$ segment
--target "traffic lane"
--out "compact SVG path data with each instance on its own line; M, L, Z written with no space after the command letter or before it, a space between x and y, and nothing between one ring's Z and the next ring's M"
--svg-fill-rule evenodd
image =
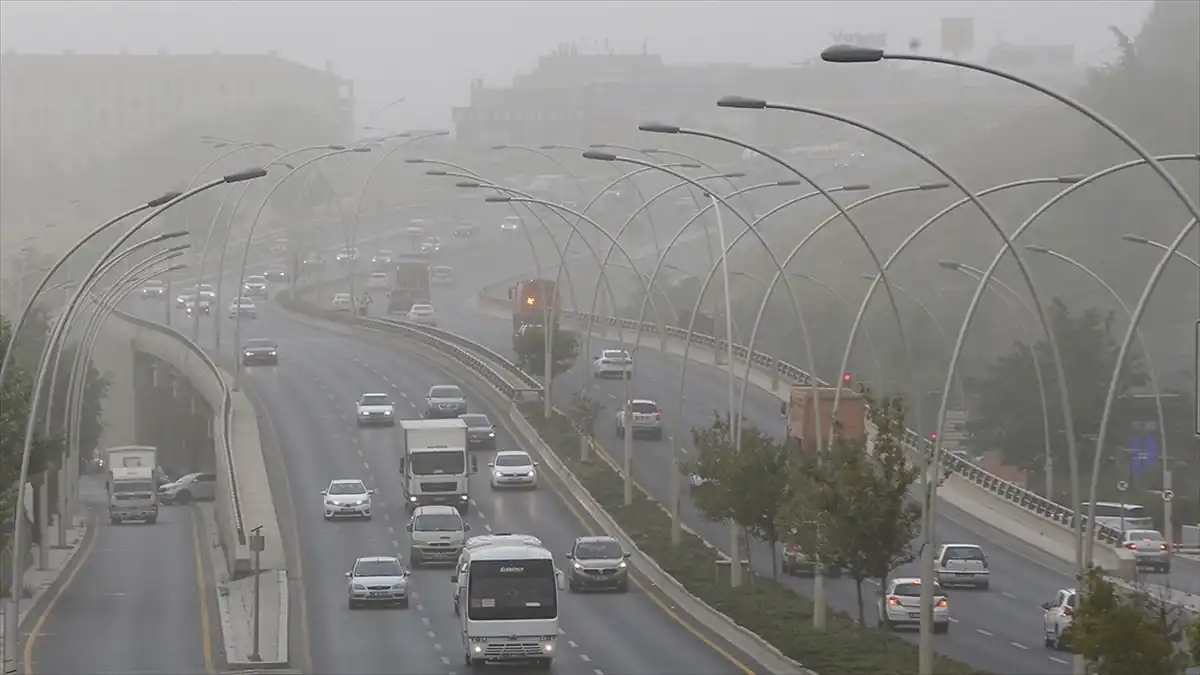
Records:
M342 400L305 364L304 345L319 351L326 338L305 332L294 324L286 338L280 340L282 353L292 355L273 368L251 368L246 371L275 427L297 507L298 548L304 569L309 634L319 636L311 646L314 672L379 673L394 671L396 651L403 653L413 672L445 673L445 665L427 636L423 621L412 608L374 611L348 609L344 574L359 555L403 555L395 534L396 509L363 457L356 436L346 430L353 421L353 400ZM320 492L335 478L361 478L378 493L372 521L324 521Z
M560 672L571 672L573 659L605 672L650 674L668 672L728 673L737 671L727 661L680 625L669 618L636 588L627 595L563 595L564 655L570 660L555 667ZM495 492L490 489L486 467L493 453L474 453L479 459L480 473L472 478L471 494L476 508L469 520L476 524L472 534L490 531L525 532L537 535L558 556L570 550L576 537L589 532L579 520L562 518L564 500L544 487L534 492ZM409 389L400 388L396 406L417 415L424 387L419 383L444 381L448 378L413 358L360 342L352 356L334 348L329 353L355 365L342 370L339 382L347 382L347 396L353 389L389 386L400 381ZM384 467L376 476L399 476L393 442L371 443L376 455L371 464ZM607 644L622 644L621 654L608 654L595 649ZM515 447L515 443L501 435L498 448ZM443 571L434 578L434 593L445 581ZM678 644L680 649L662 652L665 644ZM441 606L444 601L434 598L425 602ZM498 420L503 412L486 411ZM453 623L452 613L443 620ZM452 595L444 603L448 610ZM371 434L374 438L383 439L382 435Z
M965 639L952 636L943 642L968 645L961 656L976 664L1009 662L1021 672L1036 672L1047 665L1040 659L1023 654L1020 646L1037 645L1040 640L1040 603L1069 580L1045 572L1031 571L1028 559L990 545L975 533L943 518L938 540L948 542L979 543L990 553L995 580L990 592L955 591L955 606L961 621L981 621ZM687 385L688 396L682 428L670 429L675 411L666 408L667 434L678 438L682 461L695 457L689 429L710 423L712 411L728 408L727 374L710 366L691 363ZM668 503L670 474L676 466L669 437L665 442L634 440L634 476L659 502ZM635 398L644 397L662 401L673 400L678 394L680 358L663 358L656 352L644 351L636 366L634 379L630 383ZM624 442L616 435L614 418L625 396L625 381L596 381L589 379L593 398L606 403L597 430L598 439L618 464L624 461ZM778 407L771 414L766 408L779 400L756 387L747 391L747 419L768 429L779 424ZM728 528L703 520L688 499L684 500L685 517L688 525L722 548L728 550ZM832 581L829 587L832 606L855 614L858 604L852 583ZM577 372L557 377L553 403L562 409L580 386ZM763 542L755 542L753 556L758 573L770 576L773 553ZM495 343L505 331L495 329L496 320L486 331L482 326L488 319L482 318L473 334L487 333ZM811 597L811 584L784 580L800 592ZM597 340L597 349L620 347L616 341ZM897 574L917 574L914 564L898 570ZM993 638L986 644L976 644L986 638ZM681 481L681 488L687 490L687 481Z
M132 675L172 675L179 672L214 673L212 639L218 624L202 614L201 593L211 592L211 580L203 581L207 573L197 515L192 507L163 507L156 525L110 525L107 519L104 487L96 481L86 480L80 491L93 516L94 539L75 572L64 581L36 638L30 637L33 661L25 673L128 673ZM206 598L204 608L214 606L215 597Z

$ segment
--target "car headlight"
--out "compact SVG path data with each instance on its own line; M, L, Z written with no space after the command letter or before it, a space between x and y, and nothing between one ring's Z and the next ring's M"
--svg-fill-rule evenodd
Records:
M272 350L273 351L268 352L268 355L272 356L276 356L277 355L276 351Z
M329 500L325 500L324 504L326 505L324 506L331 506L329 507L337 506L336 502Z
M494 438L495 436L495 432L489 432L488 435L489 438Z
M360 409L359 411L359 415L364 416L368 415L369 414L368 411Z
M384 413L385 416L390 416L392 415L392 411L390 410L385 410Z
M366 591L366 589L365 585L356 583L352 585L353 590L358 591Z
M579 563L574 561L573 565L574 569L578 571L583 571L584 567Z
M542 648L544 653L549 653L553 652L554 648L554 644L550 642L544 643Z
M249 357L253 356L253 353L248 351L244 353L244 356Z
M627 568L627 564L625 561L621 561L618 565L618 569L623 569Z
M497 478L501 477L501 474L499 470L494 470L493 472L493 476Z
M399 582L401 583L394 584L390 589L394 591L406 590L406 582Z

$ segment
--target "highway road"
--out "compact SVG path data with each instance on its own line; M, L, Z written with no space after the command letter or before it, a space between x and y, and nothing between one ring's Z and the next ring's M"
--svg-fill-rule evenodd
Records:
M105 517L106 501L102 479L84 477L80 497L93 512L93 532L66 575L53 587L40 615L28 617L32 623L23 654L25 675L52 675L84 672L94 675L169 675L217 672L212 647L220 627L212 609L215 605L211 569L203 555L203 525L194 507L164 507L156 526L110 525Z

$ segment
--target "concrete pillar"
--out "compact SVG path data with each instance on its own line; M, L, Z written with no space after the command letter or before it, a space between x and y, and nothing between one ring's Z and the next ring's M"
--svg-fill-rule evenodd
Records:
M49 472L43 472L38 483L37 494L38 504L37 508L39 535L38 558L38 570L46 570L49 566L49 551L50 545L48 531L48 526L50 517L49 498Z

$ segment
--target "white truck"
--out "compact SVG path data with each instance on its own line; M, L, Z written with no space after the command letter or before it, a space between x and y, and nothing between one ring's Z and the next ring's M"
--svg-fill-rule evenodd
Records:
M506 540L472 550L468 560L452 574L451 581L461 588L459 604L466 609L459 613L465 667L495 662L532 661L539 670L549 670L556 652L556 643L559 632L559 594L565 587L565 576L554 565L553 554L543 546L534 543Z
M401 444L400 471L403 476L404 497L406 509L410 514L417 508L424 505L452 505L463 514L467 513L469 505L468 489L467 426L460 418L440 419L401 420ZM472 457L471 473L476 470L476 459Z
M107 449L107 470L106 485L110 523L117 524L132 520L155 524L159 513L157 474L157 451L153 446L119 446Z

